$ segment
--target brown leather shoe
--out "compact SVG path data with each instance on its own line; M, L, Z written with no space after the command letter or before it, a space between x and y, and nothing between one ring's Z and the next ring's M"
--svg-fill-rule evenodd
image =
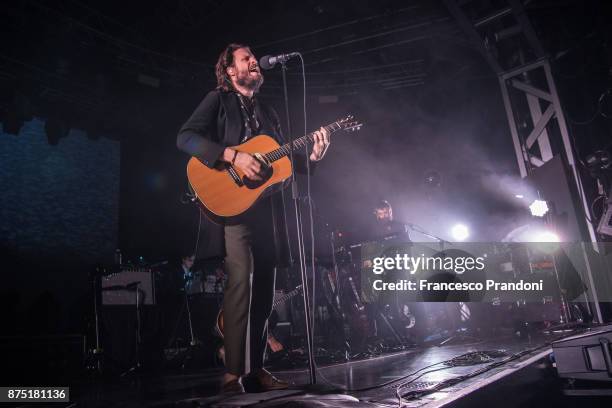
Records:
M230 381L222 385L221 389L220 394L238 394L245 393L245 390L239 378L234 380Z
M275 390L281 390L286 389L291 385L287 382L279 379L275 377L270 373L266 370L262 369L256 372L252 372L244 378L244 383L246 388L251 392L263 392Z

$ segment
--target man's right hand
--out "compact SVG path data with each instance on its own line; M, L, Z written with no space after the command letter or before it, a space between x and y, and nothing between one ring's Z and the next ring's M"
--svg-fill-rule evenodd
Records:
M262 180L262 166L260 162L254 158L251 154L243 152L238 152L236 155L235 154L235 150L230 148L226 148L224 152L223 157L225 161L231 163L233 160L233 166L245 174L246 177L253 180ZM235 155L235 160L232 159Z

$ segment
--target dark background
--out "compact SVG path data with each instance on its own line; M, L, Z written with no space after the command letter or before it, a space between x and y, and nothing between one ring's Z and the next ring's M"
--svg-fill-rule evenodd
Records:
M176 132L214 83L213 66L219 53L229 41L250 44L256 56L294 51L303 52L306 68L307 131L352 113L366 124L359 133L334 135L332 146L312 179L318 254L327 250L325 223L347 232L348 240L357 239L371 216L372 204L383 197L391 202L397 219L415 223L449 240L451 226L460 221L470 227L473 241L499 240L522 223L526 206L514 198L519 177L497 78L476 49L470 44L442 3L435 1L369 1L235 2L191 1L130 2L75 0L52 2L23 0L2 5L0 67L0 112L4 138L14 138L34 120L43 122L51 148L62 149L74 136L70 129L85 132L89 144L120 142L119 202L108 210L107 227L117 218L118 232L111 240L123 252L124 260L175 261L180 254L194 250L198 233L198 212L194 206L180 203L187 188L185 169L188 157L175 149ZM551 60L578 157L610 147L610 73L612 62L609 12L604 1L533 1L527 2L526 11ZM3 250L3 289L7 305L5 315L16 321L4 327L7 332L39 328L18 318L48 289L45 299L64 311L62 323L48 325L47 330L68 330L77 323L69 316L78 302L87 303L87 275L97 262L112 262L113 245L102 241L97 255L40 242L44 250L31 251L8 234L0 237ZM301 73L296 59L288 64L290 103L294 136L303 134ZM284 116L279 68L266 74L261 96ZM20 229L15 219L2 212L2 231ZM2 162L2 172L17 177L20 170ZM97 185L91 184L81 194L96 197ZM84 216L99 217L101 209L93 206ZM439 184L428 183L427 175L438 174ZM205 229L200 236L200 245L208 245ZM594 190L594 180L586 178L587 189ZM24 208L35 204L24 198ZM57 198L50 190L49 201Z

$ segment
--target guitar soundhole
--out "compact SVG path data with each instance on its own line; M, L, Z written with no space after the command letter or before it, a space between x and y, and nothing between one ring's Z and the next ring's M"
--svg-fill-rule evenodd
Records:
M261 180L254 180L250 179L243 175L242 181L246 187L250 189L254 189L258 188L264 184L272 177L273 173L273 168L270 166L266 166L262 164L263 172Z

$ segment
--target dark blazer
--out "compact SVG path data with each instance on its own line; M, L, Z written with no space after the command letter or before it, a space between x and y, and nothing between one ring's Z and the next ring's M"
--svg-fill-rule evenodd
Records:
M244 122L238 97L234 92L228 92L221 90L213 90L207 94L188 120L181 128L177 137L177 148L197 158L205 165L212 168L220 157L226 147L233 146L240 144L243 131ZM197 254L199 258L205 258L223 256L225 251L223 227L207 220L202 231L204 240L203 248L199 249ZM285 143L281 130L280 121L276 112L270 107L258 101L256 105L256 114L260 124L260 134L265 134L274 138L281 144ZM296 171L301 172L305 167L303 155L296 155ZM279 213L281 205L276 193L273 198L275 202L273 207L277 209L275 219L280 220L284 218ZM282 244L287 240L282 236L276 236L275 242ZM281 225L277 224L276 231L284 231ZM315 166L311 163L311 173ZM280 251L286 253L286 248Z
M214 90L208 93L185 124L180 129L177 139L177 148L197 158L205 165L212 168L220 157L226 147L240 144L244 122L242 116L240 104L238 97L234 92L227 92L220 90ZM266 134L274 138L280 143L284 143L281 131L279 118L274 110L258 101L256 105L256 112L261 128L261 134Z

